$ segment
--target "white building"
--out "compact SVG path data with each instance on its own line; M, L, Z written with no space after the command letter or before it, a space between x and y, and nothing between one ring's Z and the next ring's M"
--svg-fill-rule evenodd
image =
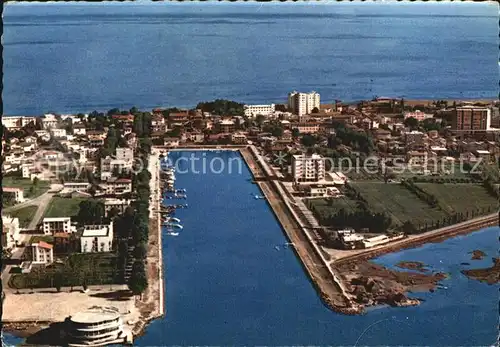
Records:
M65 329L68 337L68 346L102 346L111 344L115 345L122 344L132 344L133 339L131 332L124 328L121 316L119 310L113 307L106 307L94 306L89 309L75 314L66 319Z
M116 148L116 159L121 160L132 163L134 159L134 153L133 149L129 148Z
M433 118L433 115L431 114L427 114L419 110L415 110L414 112L405 112L404 115L404 119L413 118L414 118L419 121L422 121L426 119Z
M32 264L50 264L54 262L53 253L53 245L47 243L43 241L39 241L30 245L32 253Z
M105 216L108 217L110 211L114 209L115 209L119 212L118 213L122 214L130 204L131 200L127 199L105 199L104 204Z
M43 130L44 129L49 129L57 127L58 121L55 115L51 114L46 114L41 118Z
M292 175L295 182L314 182L323 181L325 178L325 160L321 155L314 154L310 156L302 155L296 155L292 156Z
M2 125L6 127L6 128L10 130L14 130L19 129L27 125L32 122L35 123L36 121L36 117L34 117L28 116L30 117L22 116L2 116Z
M317 92L313 91L309 93L302 93L294 91L288 95L288 108L295 114L302 116L311 113L314 108L320 108L320 96Z
M11 197L15 203L22 203L24 200L23 190L22 188L6 187L2 187L3 193L5 195L7 195Z
M108 225L85 225L80 241L81 241L81 253L104 252L112 252L113 230L113 221Z
M250 117L254 117L258 115L268 116L273 114L275 111L275 104L271 104L269 105L244 105L244 112L245 116Z
M2 218L2 247L5 249L11 249L15 247L16 243L20 241L20 235L19 218L12 218L11 216L3 215Z
M67 135L66 129L52 128L50 130L51 135L55 138L59 138L66 137Z
M70 217L48 217L43 219L42 223L43 227L43 233L47 235L49 234L53 234L57 232L61 232L70 233L76 231L72 226Z

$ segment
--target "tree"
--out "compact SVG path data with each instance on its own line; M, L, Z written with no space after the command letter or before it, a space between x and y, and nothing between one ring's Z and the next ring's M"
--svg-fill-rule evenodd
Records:
M315 114L319 113L319 109L316 107L314 107L311 112L311 113Z
M419 123L417 119L413 117L409 117L404 120L404 125L410 128L410 129L414 129L418 128L418 125Z
M315 145L317 143L317 139L313 136L309 134L305 134L302 138L301 141L303 145L307 147L311 147Z
M146 274L144 267L144 263L141 261L135 261L132 268L132 272L128 282L128 287L131 292L135 295L141 295L146 290L148 286L148 282Z
M88 224L101 224L104 218L105 211L104 210L104 205L102 201L90 199L86 200L80 202L79 207L79 211L77 216L77 220L81 223Z
M294 138L298 138L300 136L300 132L298 128L294 128L293 130L292 128L292 137Z
M265 120L265 116L264 116L260 114L259 113L256 117L256 122L259 127L262 126L262 125Z
M135 246L133 253L134 258L140 260L145 259L147 254L147 248L144 242L141 242Z
M37 185L38 187L39 181L38 177L34 177L32 184L34 188L35 187L36 189Z

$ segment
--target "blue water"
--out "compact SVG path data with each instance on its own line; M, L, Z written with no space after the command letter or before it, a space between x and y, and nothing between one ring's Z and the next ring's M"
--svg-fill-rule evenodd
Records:
M469 346L490 345L495 341L498 315L498 288L470 280L461 274L460 262L470 262L473 267L490 266L498 245L498 228L492 228L443 242L384 256L374 261L390 266L402 260L416 260L425 262L432 270L448 272L452 276L442 283L449 288L430 293L413 293L412 295L426 300L421 306L409 308L377 308L362 316L346 316L334 313L323 305L292 250L281 247L278 252L274 246L286 243L283 232L265 201L254 199L253 195L260 193L257 186L248 181L252 176L245 165L240 172L236 163L219 174L211 173L209 162L215 158L221 158L225 163L241 157L235 152L176 152L170 154L171 159L193 157L198 158L195 170L202 173L202 161L206 159L206 173L193 174L185 161L178 168L185 173L177 174L176 187L187 189L189 208L178 210L176 214L184 226L178 237L165 237L163 241L166 282L166 318L154 322L147 328L145 336L138 338L135 343L140 346L161 345L335 345L428 345ZM480 249L489 254L484 261L471 261L469 251ZM217 161L215 169L221 168Z
M415 98L494 98L498 96L498 4L408 4L354 3L306 4L146 3L141 4L119 3L81 4L7 4L4 10L4 88L3 92L4 114L39 114L43 112L78 112L132 107L181 106L191 107L202 101L217 98L227 98L248 103L284 102L290 90L318 90L324 103L334 99L351 100L384 96Z

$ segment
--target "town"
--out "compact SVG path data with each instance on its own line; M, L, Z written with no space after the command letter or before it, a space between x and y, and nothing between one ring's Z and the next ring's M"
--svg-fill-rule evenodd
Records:
M38 116L3 116L2 155L3 190L2 229L2 278L5 298L20 306L26 294L50 290L59 295L79 290L79 297L56 317L43 317L46 312L33 310L33 316L26 318L26 308L12 313L7 321L55 321L76 312L76 306L105 306L102 301L118 291L125 297L119 309L127 314L124 320L133 334L137 334L147 322L163 313L157 297L162 295L161 251L160 188L159 158L170 151L197 149L239 149L261 189L303 261L307 253L315 252L343 293L340 301L347 301L345 312L355 303L368 304L367 296L359 297L356 285L344 287L348 276L340 275L343 262L357 256L392 250L443 235L441 231L462 232L497 223L500 179L500 106L497 101L419 100L380 97L355 103L341 102L321 103L319 94L292 91L284 104L249 105L227 100L201 102L194 109L157 108L150 111L113 109L103 113L96 111L86 114L46 114ZM304 235L290 232L286 224L297 223ZM92 314L118 319L115 312L99 311ZM89 299L89 289L101 293ZM328 274L317 275L327 281ZM79 316L88 318L88 312Z

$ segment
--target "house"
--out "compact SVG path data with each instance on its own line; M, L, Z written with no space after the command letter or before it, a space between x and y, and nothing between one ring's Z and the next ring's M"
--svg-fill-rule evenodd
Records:
M132 192L132 183L131 179L111 177L106 183L100 185L100 189L104 190L104 194L109 195L119 195Z
M113 244L113 221L108 225L85 225L80 239L81 245L81 253L107 252L111 252Z
M233 144L245 144L247 143L247 139L246 135L245 135L241 133L235 133L231 135L231 140Z
M134 160L134 153L133 149L129 148L125 148L119 147L120 148L116 148L116 159L125 161L126 162L132 164L132 163Z
M390 140L391 138L391 131L385 129L379 128L374 131L375 138L378 140Z
M6 215L2 215L2 249L13 249L20 240L20 232L19 219Z
M89 142L89 146L96 148L102 147L104 144L104 140L101 136L95 135L88 135L87 133L87 137Z
M64 194L64 193L68 194L76 192L84 192L88 191L91 186L92 185L88 182L65 182L63 185L63 189L60 193L60 194Z
M4 197L5 196L7 196L6 200L7 199L14 201L16 203L22 203L24 200L23 190L22 188L10 187L2 187Z
M84 124L80 123L78 124L74 124L73 127L73 135L78 135L85 136L86 134L86 128Z
M53 254L53 245L47 243L43 241L39 241L30 245L32 258L32 264L49 264L53 263L54 259Z
M218 130L222 133L230 133L234 132L236 128L235 123L232 119L222 119L218 124L220 130Z
M58 120L54 114L45 114L45 115L41 117L42 128L46 130L56 127L59 121Z
M55 138L62 138L67 136L67 134L66 129L52 128L50 130L50 134Z
M119 174L126 173L130 171L134 162L125 160L113 158L109 156L101 160L100 175L100 181L106 181L112 177L117 170Z
M47 235L53 234L57 232L61 232L70 233L77 231L71 224L71 217L45 217L42 222L42 229L44 234Z
M110 212L114 209L115 210L120 214L124 213L124 212L129 205L132 200L128 199L105 199L104 203L105 217L109 217Z
M151 123L151 132L165 133L166 129L165 119L164 118L162 114L155 114L152 116Z
M419 165L423 164L426 162L427 158L428 157L426 152L420 151L410 151L408 152L407 153L407 161L412 164Z
M304 122L302 123L297 123L293 125L292 124L292 129L298 129L299 133L304 134L314 134L318 132L319 130L319 123L313 122Z
M34 136L28 136L24 138L24 142L30 144L36 144L37 142L37 138Z
M126 134L125 137L124 137L128 147L134 149L137 145L137 137L135 133L128 133L130 134Z
M165 137L164 140L164 146L168 147L169 148L174 148L179 146L179 138L171 137Z

